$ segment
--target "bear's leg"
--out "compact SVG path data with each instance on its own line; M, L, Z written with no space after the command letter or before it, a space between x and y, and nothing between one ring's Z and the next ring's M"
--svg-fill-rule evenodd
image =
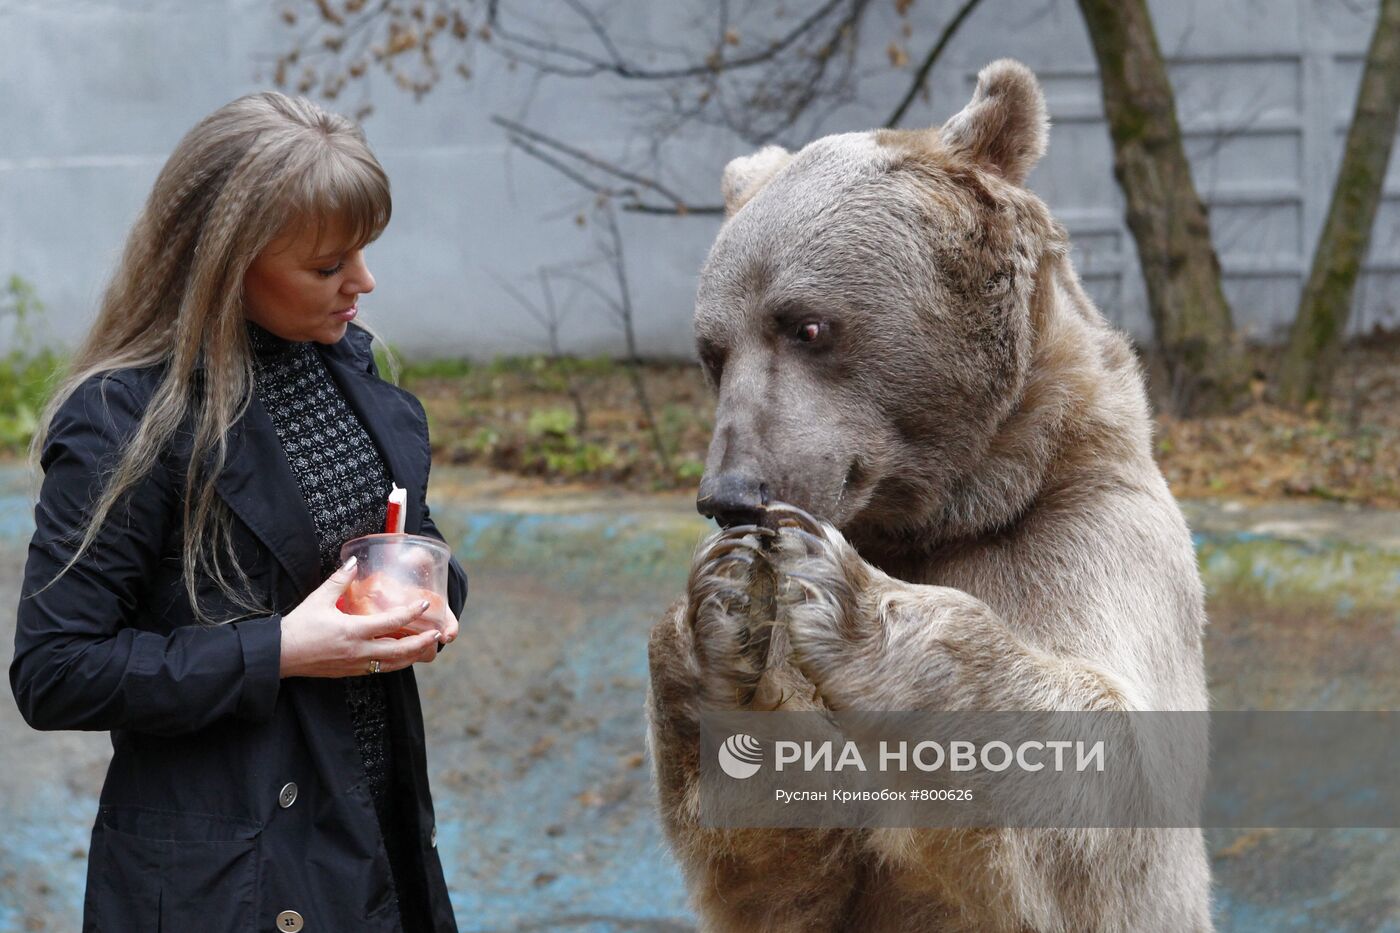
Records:
M746 547L731 548L733 536L719 535L698 554L687 601L675 605L652 631L649 647L651 679L647 702L650 749L663 827L682 867L703 929L717 931L835 931L845 928L845 917L857 879L852 832L843 830L717 829L699 826L699 716L703 710L771 708L782 703L780 689L759 682L763 670L750 659L759 649L753 637L742 633L750 621L743 596Z

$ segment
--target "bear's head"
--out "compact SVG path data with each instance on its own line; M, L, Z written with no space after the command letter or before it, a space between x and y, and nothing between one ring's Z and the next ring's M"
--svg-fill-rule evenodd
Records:
M1065 252L1065 234L1022 182L1045 148L1048 127L1043 94L1028 68L1001 60L982 70L970 104L941 127L918 131L878 131L827 136L793 154L774 146L729 163L722 182L728 216L701 273L694 323L700 360L718 397L714 432L700 489L699 509L726 524L753 521L768 501L791 501L850 532L854 527L894 534L915 532L952 507L964 478L977 469L1025 387L1037 312L1035 294L1042 263Z

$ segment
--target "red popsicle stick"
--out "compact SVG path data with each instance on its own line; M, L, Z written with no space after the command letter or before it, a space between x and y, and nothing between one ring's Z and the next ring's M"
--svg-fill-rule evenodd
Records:
M402 534L405 528L407 491L393 483L391 494L389 494L384 533L397 534Z

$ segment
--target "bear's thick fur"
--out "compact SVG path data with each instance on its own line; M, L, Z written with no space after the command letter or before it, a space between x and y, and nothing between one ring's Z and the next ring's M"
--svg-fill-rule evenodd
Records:
M695 317L699 353L718 396L715 430L700 491L700 508L728 525L760 522L771 503L789 502L829 522L804 538L788 527L774 549L741 548L753 529L721 532L697 553L687 594L654 629L650 645L649 735L661 816L706 931L1114 931L1188 933L1211 930L1208 861L1199 829L981 830L712 830L698 826L698 716L706 709L1001 710L1205 710L1203 594L1188 529L1151 455L1149 413L1141 372L1127 341L1109 327L1083 291L1068 257L1068 235L1022 182L1045 148L1048 126L1041 88L1025 66L1003 60L984 68L969 106L938 129L845 134L819 139L793 155L775 146L730 163L722 183L729 214L702 272ZM753 663L754 623L738 593L760 563L780 581L766 664Z

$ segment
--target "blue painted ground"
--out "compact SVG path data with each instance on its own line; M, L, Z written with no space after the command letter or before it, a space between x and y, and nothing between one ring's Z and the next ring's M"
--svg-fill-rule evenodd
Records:
M647 629L681 588L691 550L706 529L684 497L636 499L500 497L465 476L435 471L433 513L472 575L463 637L420 673L442 853L462 931L693 931L679 875L655 823L643 737ZM1397 708L1400 696L1400 551L1374 543L1292 542L1255 530L1238 514L1212 528L1212 510L1198 507L1191 515L1212 600L1208 655L1216 708ZM1217 923L1220 931L1400 931L1400 831L1212 831L1209 836L1217 887ZM104 735L31 733L8 702L0 703L0 765L7 790L0 801L0 931L78 929L88 833L108 749ZM24 476L14 469L0 472L0 600L14 602L31 522ZM0 661L9 664L12 617L0 622ZM1346 519L1328 525L1346 534Z

